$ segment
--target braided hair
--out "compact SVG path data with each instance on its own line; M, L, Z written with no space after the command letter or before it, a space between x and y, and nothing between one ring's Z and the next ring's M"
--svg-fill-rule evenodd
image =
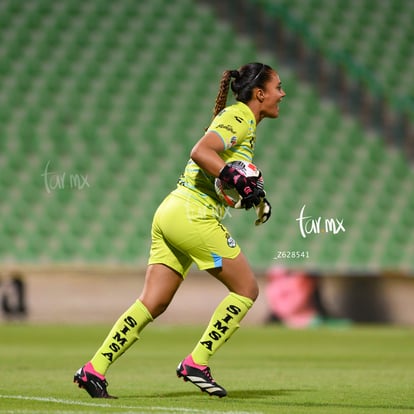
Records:
M242 102L247 103L252 97L253 90L255 87L264 88L265 83L270 79L273 70L270 66L256 62L247 64L236 70L225 70L220 81L219 91L217 95L213 112L214 117L220 113L226 106L228 93L230 86L236 100Z

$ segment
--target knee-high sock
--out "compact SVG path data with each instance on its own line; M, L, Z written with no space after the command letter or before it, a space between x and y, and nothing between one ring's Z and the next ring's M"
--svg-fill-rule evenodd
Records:
M141 301L137 300L126 312L119 317L101 346L91 360L93 368L99 373L104 375L111 364L125 352L132 344L138 340L140 331L153 319L148 310Z
M208 326L197 344L191 354L194 362L200 365L208 365L209 358L227 341L238 328L239 324L253 304L253 300L231 292L218 306L213 314Z

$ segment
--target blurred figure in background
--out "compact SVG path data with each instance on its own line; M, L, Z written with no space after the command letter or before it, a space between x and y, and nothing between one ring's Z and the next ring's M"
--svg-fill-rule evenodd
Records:
M265 290L266 298L271 312L269 320L272 322L278 321L288 327L296 329L314 327L324 325L347 325L350 321L343 319L337 319L329 317L326 310L323 305L319 293L317 279L312 277L302 270L294 270L276 266L270 268L266 274L266 286Z

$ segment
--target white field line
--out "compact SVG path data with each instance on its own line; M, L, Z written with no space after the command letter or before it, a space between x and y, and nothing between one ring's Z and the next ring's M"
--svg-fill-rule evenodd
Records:
M112 404L104 403L96 403L71 400L59 399L51 397L32 397L20 395L4 395L0 394L0 399L12 399L41 402L62 404L88 407L121 409L130 410L139 410L140 413L150 412L183 413L206 414L262 414L259 412L233 411L215 411L198 409L194 409L178 407L162 407L156 406L150 407Z

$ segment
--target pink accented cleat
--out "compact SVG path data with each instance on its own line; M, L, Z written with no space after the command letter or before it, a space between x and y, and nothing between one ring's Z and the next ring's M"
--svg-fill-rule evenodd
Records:
M108 394L107 389L107 382L104 376L95 371L95 370L90 362L88 362L75 373L73 382L78 384L79 388L82 388L86 390L92 398L118 398Z
M206 392L210 395L221 397L219 398L226 396L227 394L226 390L214 381L211 374L209 366L200 365L196 364L193 360L192 356L188 355L178 366L176 372L178 377L190 382L199 387L201 391Z

